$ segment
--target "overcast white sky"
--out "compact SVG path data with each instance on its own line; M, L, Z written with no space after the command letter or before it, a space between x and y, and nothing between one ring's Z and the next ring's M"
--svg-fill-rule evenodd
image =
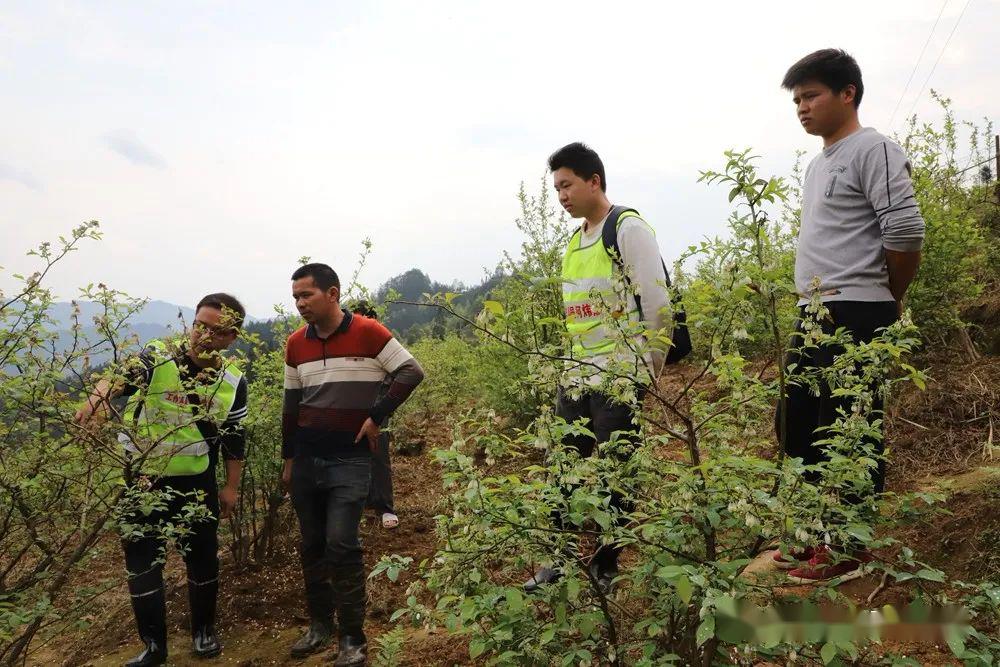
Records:
M814 152L819 144L798 127L789 96L778 85L788 65L815 48L842 46L859 59L866 85L861 122L884 131L898 131L910 109L931 114L930 87L949 95L963 119L1000 118L1000 0L971 0L947 47L943 48L967 0L821 3L781 2L414 2L0 2L0 263L5 272L31 270L23 251L88 219L99 219L106 239L86 246L55 274L53 284L64 299L74 297L78 285L100 280L132 294L192 305L204 292L228 289L242 298L253 315L267 316L273 303L290 303L288 278L299 257L306 254L350 275L363 237L371 237L375 249L362 279L371 286L414 266L440 281L477 282L504 250L518 248L516 194L522 179L536 189L549 153L569 141L586 140L606 162L611 200L635 206L654 225L668 261L687 245L722 229L727 212L725 192L695 183L699 168L718 166L725 148L754 146L772 172L787 173L797 148ZM944 11L890 129L887 124L942 6ZM940 53L930 84L916 97Z

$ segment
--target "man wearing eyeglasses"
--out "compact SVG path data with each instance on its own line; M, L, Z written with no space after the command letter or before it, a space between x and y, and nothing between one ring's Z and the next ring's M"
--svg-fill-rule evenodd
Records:
M120 414L122 427L119 439L126 453L126 483L131 487L123 522L127 528L123 540L131 602L144 650L125 667L144 667L164 664L167 658L165 593L162 574L168 535L173 533L187 568L193 655L204 659L218 655L222 650L214 630L219 571L217 530L219 519L228 517L237 503L245 444L241 422L247 413L247 382L240 369L220 354L234 343L246 313L236 297L221 292L205 296L198 304L188 340L153 340L139 356L128 361L121 382L102 380L74 419L84 426L98 413L114 412L109 400L117 396L129 397ZM225 461L226 484L218 490L214 471L220 450Z

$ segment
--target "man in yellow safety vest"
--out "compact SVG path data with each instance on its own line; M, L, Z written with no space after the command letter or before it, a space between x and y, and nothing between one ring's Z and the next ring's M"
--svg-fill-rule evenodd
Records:
M129 508L125 516L130 532L123 539L129 591L143 651L125 666L143 667L167 662L165 597L162 572L168 529L187 520L182 517L193 512L196 517L177 540L187 568L193 654L206 659L222 652L214 628L219 570L217 533L219 517L226 518L236 506L244 452L244 432L240 423L247 413L247 383L240 369L219 355L236 340L246 312L237 298L223 292L206 296L198 303L188 341L152 341L127 369L121 382L102 380L76 416L77 424L86 425L96 412L110 410L112 397L123 395L129 397L121 414L122 427L119 439L126 453L126 484L157 496L157 506L149 513ZM226 485L218 490L214 469L220 451L225 459Z

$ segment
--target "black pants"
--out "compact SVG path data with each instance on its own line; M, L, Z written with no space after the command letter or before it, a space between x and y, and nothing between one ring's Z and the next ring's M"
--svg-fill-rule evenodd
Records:
M359 536L359 526L370 486L371 464L368 457L327 459L303 456L295 459L292 472L292 499L298 518L302 537L301 556L307 606L312 621L333 628L335 612L342 636L364 637L362 629L365 613L365 580L362 551Z
M128 587L139 633L144 640L155 640L165 647L166 635L166 615L163 579L163 562L167 545L166 539L156 527L171 523L176 525L183 520L183 509L187 505L201 501L208 508L212 519L195 522L189 526L190 532L177 539L177 547L182 550L187 573L192 633L204 628L213 629L215 620L219 568L217 535L219 510L217 489L213 466L199 475L155 478L151 490L171 489L176 492L169 500L165 509L153 511L148 516L136 511L128 518L129 522L151 530L140 537L127 537L122 540L128 577ZM196 494L203 493L203 500L197 501Z
M380 513L390 513L395 514L394 505L392 477L390 459L390 435L386 432L381 432L379 437L377 450L371 458L371 486L366 505Z
M617 431L625 432L618 438L634 445L638 442L637 427L634 423L635 414L630 406L612 401L608 396L597 392L584 392L579 399L569 398L561 388L557 398L556 415L571 423L583 418L586 427L594 434L593 438L582 435L567 435L563 442L564 446L572 447L585 457L591 456L594 452L597 444L610 441L613 433ZM615 544L603 544L594 555L593 561L601 571L610 571L617 570L617 561L622 548ZM610 505L623 512L630 512L634 505L618 493L613 491ZM630 447L618 449L619 455L625 458L632 452ZM563 525L564 521L561 516L556 516L558 525Z
M828 460L828 452L815 442L827 436L817 428L831 425L836 421L839 409L850 410L847 399L832 397L829 387L822 383L819 397L812 395L806 387L789 384L788 389L785 451L789 456L802 458L807 466ZM834 301L825 304L831 317L821 322L823 333L831 334L839 327L847 329L855 343L870 342L877 334L877 330L892 325L898 318L896 301L874 302ZM795 349L802 345L802 318L807 316L803 308L786 364L795 363L804 368L825 368L831 366L835 357L844 350L835 346L821 346L801 353ZM875 494L882 493L885 484L884 443L880 440L871 442L874 451L879 457L878 468L871 473ZM858 504L866 500L851 494L845 494L844 501L849 504ZM876 414L883 410L883 399L876 394L873 409ZM776 431L780 441L781 411L779 404L776 414ZM810 472L806 478L813 483L819 482L818 475Z

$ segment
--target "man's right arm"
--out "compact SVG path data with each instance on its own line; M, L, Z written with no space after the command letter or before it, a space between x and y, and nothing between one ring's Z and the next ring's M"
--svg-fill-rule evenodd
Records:
M122 395L131 396L149 383L155 362L151 351L148 347L138 355L130 358L126 361L123 372L119 375L110 379L106 378L99 381L85 403L75 414L74 421L78 424L83 425L89 422L97 411L109 412L111 400Z
M108 379L101 379L83 404L74 415L74 422L80 425L84 425L88 423L96 412L107 407L112 399L120 394L120 388L116 393L116 389Z

